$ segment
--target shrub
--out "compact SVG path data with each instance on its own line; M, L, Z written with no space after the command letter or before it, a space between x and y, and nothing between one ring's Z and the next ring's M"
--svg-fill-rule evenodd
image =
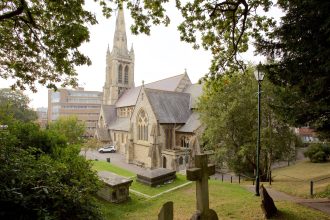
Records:
M317 144L311 144L308 149L304 154L307 157L312 161L310 162L316 163L321 162L325 162L329 159L330 153L330 146L325 144L321 144L319 143Z

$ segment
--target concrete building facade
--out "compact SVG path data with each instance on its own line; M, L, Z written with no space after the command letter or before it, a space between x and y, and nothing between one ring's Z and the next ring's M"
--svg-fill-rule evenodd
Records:
M74 90L68 89L59 89L56 91L48 90L48 122L55 121L60 117L73 116L77 116L78 120L84 122L86 126L86 130L85 137L93 137L95 133L102 101L102 92L96 91L85 91L84 88L79 88Z

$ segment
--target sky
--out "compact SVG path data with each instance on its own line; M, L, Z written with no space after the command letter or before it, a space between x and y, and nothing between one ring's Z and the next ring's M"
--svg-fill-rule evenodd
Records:
M142 80L147 83L184 73L185 68L192 82L195 83L208 72L211 62L211 53L202 49L194 50L190 44L180 41L180 36L176 26L183 20L173 3L167 7L167 13L171 20L169 27L159 26L152 26L150 36L142 35L132 35L129 28L133 21L130 17L129 11L124 10L128 48L133 44L135 55L135 67L134 74L135 85L138 86L142 84ZM80 49L85 54L91 59L93 65L76 67L78 74L78 84L86 90L95 91L102 91L105 79L105 65L106 51L108 46L112 48L113 37L115 29L116 14L114 13L112 17L108 19L103 17L100 7L92 1L87 1L86 9L95 12L98 21L98 25L89 25L90 37L90 41L82 45ZM34 93L28 90L24 92L31 100L30 107L34 108L41 107L47 107L48 99L46 86L37 86L38 92ZM10 82L0 79L0 88L6 87L10 87ZM248 56L253 56L252 51Z

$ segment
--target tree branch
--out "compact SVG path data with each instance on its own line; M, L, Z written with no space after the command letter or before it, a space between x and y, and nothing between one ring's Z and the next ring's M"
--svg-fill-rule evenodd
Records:
M21 5L14 11L13 11L6 13L2 15L0 15L0 22L6 19L8 19L14 17L23 13L24 7L25 6Z

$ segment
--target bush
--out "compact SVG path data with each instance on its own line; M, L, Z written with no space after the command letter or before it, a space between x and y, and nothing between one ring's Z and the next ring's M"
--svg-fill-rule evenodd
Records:
M317 144L311 144L308 149L304 154L307 157L312 161L310 162L316 163L321 162L325 162L329 159L330 153L330 146L325 144L321 144L319 143Z

